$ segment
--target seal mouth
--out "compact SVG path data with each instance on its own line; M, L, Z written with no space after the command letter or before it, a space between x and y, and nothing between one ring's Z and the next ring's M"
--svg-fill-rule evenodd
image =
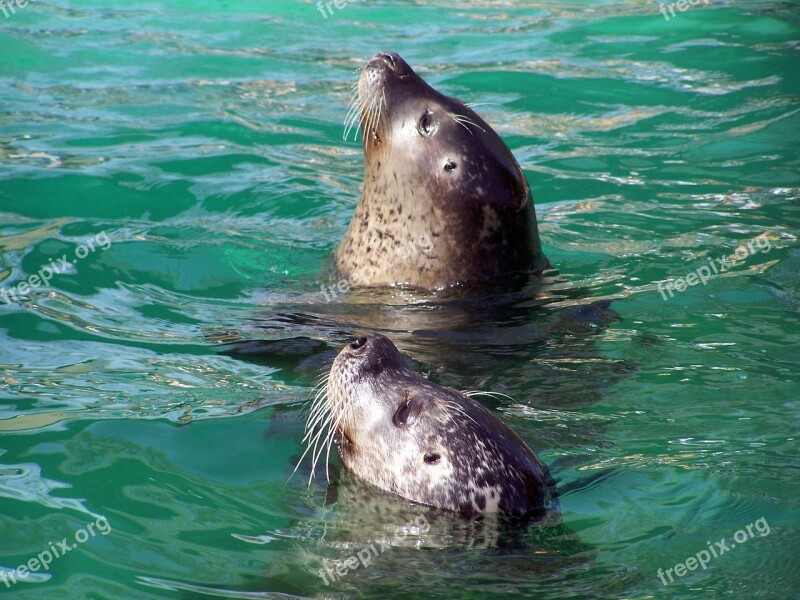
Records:
M347 433L347 432L343 426L339 426L337 429L338 437L340 448L344 449L348 449L355 445L351 437Z

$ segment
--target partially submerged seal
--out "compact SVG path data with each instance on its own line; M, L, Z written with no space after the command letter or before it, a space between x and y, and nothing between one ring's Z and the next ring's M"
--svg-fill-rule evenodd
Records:
M513 273L538 273L550 265L541 250L531 192L521 168L498 134L476 113L459 100L441 94L421 79L399 55L385 52L377 54L365 65L358 82L358 97L352 113L353 122L358 121L363 138L364 156L364 190L348 229L336 253L336 267L355 286L402 286L430 290L487 282Z
M386 336L371 334L347 345L336 358L327 380L327 393L318 394L308 419L306 440L316 462L335 439L343 465L362 479L378 487L418 503L457 512L465 516L485 513L526 514L545 510L554 493L554 484L547 468L512 430L497 417L465 394L432 383L407 367L394 344Z

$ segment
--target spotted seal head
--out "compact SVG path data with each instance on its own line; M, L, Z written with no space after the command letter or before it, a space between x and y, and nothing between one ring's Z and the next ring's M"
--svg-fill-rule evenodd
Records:
M366 64L359 78L351 123L359 122L364 148L364 189L346 234L336 251L336 267L356 286L403 286L431 290L482 283L513 273L536 273L550 266L541 249L531 192L521 168L499 135L475 112L459 100L441 94L421 79L401 57L393 53L379 53Z
M342 464L357 476L371 484L417 503L457 512L463 516L493 513L504 515L530 514L546 511L555 496L554 485L547 468L512 430L496 416L466 395L430 382L407 367L394 344L381 334L370 334L347 345L336 358L327 379L327 392L318 394L307 423L307 439L315 461L336 441Z

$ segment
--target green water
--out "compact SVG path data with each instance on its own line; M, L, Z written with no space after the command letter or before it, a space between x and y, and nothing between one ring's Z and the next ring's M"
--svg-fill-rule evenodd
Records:
M351 3L324 18L312 2L188 1L129 3L33 1L0 22L0 289L16 291L18 300L0 301L0 568L7 573L65 541L76 547L18 583L0 584L0 594L22 598L333 597L790 598L800 595L799 417L800 200L800 8L795 2L717 1L664 18L653 1L403 2L397 0ZM354 535L340 548L324 529L352 518L326 501L323 482L306 487L307 472L286 482L300 453L304 419L321 359L249 360L220 353L219 336L314 339L335 348L358 328L338 318L314 322L288 316L312 311L334 247L346 229L361 184L361 146L340 136L356 68L378 50L397 50L433 85L472 104L506 139L532 183L545 251L562 276L589 298L612 297L619 319L596 329L563 330L557 317L523 315L515 326L544 332L532 345L495 342L512 317L462 320L447 328L448 352L437 352L436 310L410 335L406 308L389 309L380 325L389 336L402 337L418 369L440 384L507 393L489 404L549 463L562 488L561 519L576 541L551 554L522 545L502 550L457 543L393 548L329 586L315 574L321 556L346 557L371 540ZM730 547L738 529L748 540L664 585L657 575L725 538ZM679 291L659 293L658 282L675 281L738 251L740 257L725 272ZM28 279L64 256L69 264L47 284L19 290Z

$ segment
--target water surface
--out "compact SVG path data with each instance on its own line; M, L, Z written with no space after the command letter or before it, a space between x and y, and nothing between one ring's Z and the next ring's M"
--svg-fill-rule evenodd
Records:
M18 293L0 304L0 569L10 571L66 539L77 547L17 584L0 582L0 592L26 598L322 597L437 597L646 598L791 598L800 591L798 430L800 165L798 161L800 11L793 1L704 2L667 20L652 1L360 2L323 17L313 2L126 2L34 1L0 23L0 289ZM482 306L361 307L325 302L319 286L330 283L330 255L352 215L362 176L360 143L341 137L356 68L378 50L397 50L436 88L469 102L505 137L533 187L544 250L570 289L551 289L552 308L538 311L519 298L498 311ZM490 389L510 396L480 399L510 424L549 465L563 490L559 526L533 528L515 544L476 543L473 533L431 540L416 532L328 586L316 573L324 563L353 555L383 531L389 537L408 521L363 523L356 505L326 503L325 483L306 484L308 465L292 478L312 388L332 349L368 325L399 339L416 368L434 381L462 389ZM270 359L225 355L217 341L234 337L273 341ZM586 298L613 298L617 318L594 323L568 311ZM678 577L675 566L726 539L730 550ZM69 264L47 284L20 291L18 285L64 257ZM700 269L732 256L725 270L699 283Z

